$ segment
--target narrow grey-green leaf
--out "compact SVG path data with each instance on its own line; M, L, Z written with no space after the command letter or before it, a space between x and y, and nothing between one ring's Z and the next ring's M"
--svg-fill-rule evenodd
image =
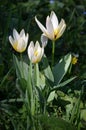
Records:
M77 76L73 77L61 83L56 86L55 86L50 90L53 91L57 89L66 85L72 81L76 78L76 77Z

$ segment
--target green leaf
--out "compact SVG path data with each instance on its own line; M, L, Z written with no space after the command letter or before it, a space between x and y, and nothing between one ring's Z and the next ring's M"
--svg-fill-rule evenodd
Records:
M80 115L82 116L80 118L86 122L86 109L82 109Z
M71 54L68 54L62 58L59 62L59 63L54 66L53 71L54 77L54 81L55 85L58 85L61 81L67 72L68 69L71 62Z
M75 119L76 116L76 121L80 115L80 108L81 96L81 92L78 99L76 103L75 101L75 105L73 107L71 114L70 122L73 123Z
M16 71L17 76L21 78L20 75L21 75L20 70L20 66L19 61L15 55L13 53L13 60Z
M24 78L27 82L28 80L29 68L28 64L24 63L26 62L20 61L19 61L17 57L14 55L13 54L13 59L16 70L17 77L20 78Z
M52 91L49 95L47 101L48 102L52 101L54 99L55 95L55 91Z
M35 74L34 72L35 78L34 76L35 84L36 86L40 87L39 80L39 67L37 62L35 65L35 72L34 70Z
M52 91L57 90L57 89L66 85L72 81L76 78L76 77L77 76L73 77L67 80L62 83L58 84L58 85L53 87L51 90Z
M5 104L0 102L0 109L6 113L12 116L15 111L17 111L17 110L16 106L11 105L9 104Z
M45 55L43 59L44 67L44 74L46 78L47 76L48 80L51 80L49 81L54 82L54 79L52 71L49 64L48 63L47 57Z
M45 88L45 77L41 72L39 75L39 80L40 88L43 89Z
M17 79L16 82L16 86L22 96L25 96L26 89L27 87L27 83L25 79L21 78L22 79Z

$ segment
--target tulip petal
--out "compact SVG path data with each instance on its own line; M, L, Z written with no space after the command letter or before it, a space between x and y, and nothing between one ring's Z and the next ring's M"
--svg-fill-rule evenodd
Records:
M9 35L9 40L12 46L14 44L14 40L11 35L10 37Z
M25 42L21 37L18 41L17 49L19 52L23 52L26 48L26 46L27 46Z
M29 35L27 32L25 39L25 42L28 43Z
M31 41L29 46L28 47L28 55L30 60L32 60L32 58L34 54L34 45L33 41Z
M44 33L47 35L47 31L45 27L40 23L36 17L35 16L35 20L39 27L43 32Z
M52 40L54 37L54 29L50 18L49 17L48 15L46 21L46 26L48 33L48 37Z
M36 63L40 61L44 53L44 48L39 47L37 51L38 51L38 55L36 56L34 56L34 63Z
M58 27L59 27L60 30L61 28L65 23L64 19L61 19L61 20Z
M15 30L17 29L13 29L13 38L16 40L18 40L20 36L19 35L17 31Z
M52 22L54 30L58 27L58 19L55 13L54 12L53 10L50 15L50 18Z
M58 34L58 39L61 35L62 37L63 32L64 33L66 26L64 25L61 29Z
M23 28L20 33L20 37L24 37L25 39L25 32Z
M40 47L40 45L38 41L37 40L34 48L34 51L38 50Z
M59 30L57 38L58 38L62 35L65 30L66 26L65 21L62 19L58 27L58 31Z
M20 33L20 38L21 36L23 40L24 39L26 44L27 44L29 35L28 36L28 32L26 36L25 37L25 32L23 28Z

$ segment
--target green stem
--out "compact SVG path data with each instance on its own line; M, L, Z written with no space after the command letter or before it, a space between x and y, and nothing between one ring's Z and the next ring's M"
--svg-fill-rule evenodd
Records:
M29 73L30 73L29 81L30 89L30 94L29 92L30 96L31 106L31 115L34 116L35 112L35 108L34 95L33 87L34 83L33 85L32 74L32 63L30 61L30 69Z
M34 122L35 108L35 103L34 90L33 76L32 71L33 71L32 68L32 64L30 61L29 71L28 84L28 106L29 104L28 108L30 108L26 111L30 111L30 117L29 115L30 123L30 128L31 126L30 130L34 130L36 129L32 127L34 127Z
M38 100L36 87L39 87L39 67L37 62L34 67L35 67L34 70L35 68L34 73L35 71L34 75L35 87L35 107L36 105L35 111L37 115L38 111Z
M39 87L39 67L37 62L35 65L35 74L36 86Z
M23 61L22 53L20 53L21 64L22 74L22 78L24 78L24 72Z
M54 60L55 48L55 41L52 41L52 62L51 66L52 68L54 64Z

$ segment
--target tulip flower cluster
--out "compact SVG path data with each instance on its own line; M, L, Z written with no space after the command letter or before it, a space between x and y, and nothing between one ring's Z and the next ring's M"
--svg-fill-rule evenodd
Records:
M48 39L48 38L53 41L58 40L56 39L60 38L64 31L66 27L65 20L64 22L63 18L59 24L58 19L54 11L52 11L49 18L49 16L47 16L46 21L46 28L41 24L37 18L36 16L35 19L35 20L39 27L42 31L43 33L41 37L42 47L40 47L40 45L38 41L37 40L35 46L33 41L30 42L28 49L28 56L32 63L38 63L41 59L44 53L44 47L46 46ZM11 44L15 51L19 52L20 53L24 52L26 50L28 42L29 35L28 32L25 36L25 32L23 28L20 33L20 34L15 30L17 29L13 29L13 37L11 36L9 36L9 40Z
M12 36L9 36L9 40L12 46L17 52L21 53L25 51L27 46L28 40L28 35L29 37L28 32L26 36L25 35L25 31L22 29L20 33L20 34L15 30L17 29L13 29L13 39ZM29 59L30 59L32 63L38 63L41 59L44 53L44 49L45 45L44 45L46 41L45 41L43 37L42 40L43 47L40 47L40 45L38 41L37 40L35 45L34 47L34 43L35 42L31 41L29 46L28 47L28 53Z

